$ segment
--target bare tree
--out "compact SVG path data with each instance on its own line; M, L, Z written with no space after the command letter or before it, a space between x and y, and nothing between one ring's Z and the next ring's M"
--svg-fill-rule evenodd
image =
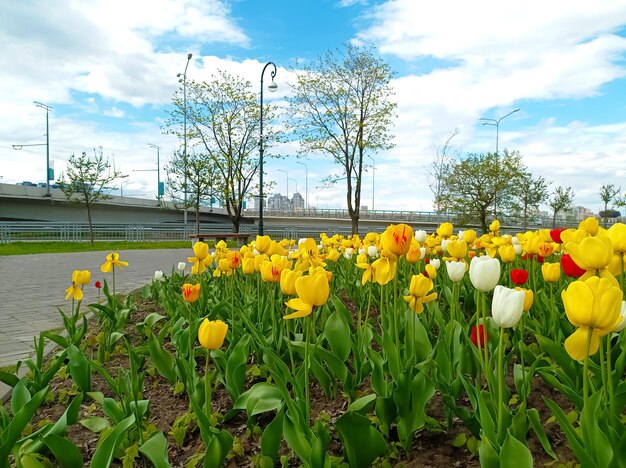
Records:
M537 210L542 203L546 202L549 196L548 189L551 183L541 176L534 177L530 172L525 172L520 179L516 191L517 202L515 203L515 207L521 213L523 224L523 229L526 230L528 225L529 210L533 209Z
M556 226L556 220L557 214L563 211L567 211L571 209L573 203L574 197L574 193L571 187L558 186L555 189L548 203L553 212L552 223L553 230Z
M348 211L352 221L352 232L357 234L360 212L362 179L365 156L392 147L389 130L396 105L390 101L392 90L390 84L392 73L388 64L373 55L373 51L348 44L342 51L329 51L310 65L296 72L296 80L289 103L290 122L289 127L300 140L301 153L327 153L343 169L340 175L327 177L324 182L335 183L342 179L346 181L346 198Z
M600 190L599 195L601 199L604 204L604 208L600 215L603 220L603 227L607 228L607 221L610 216L609 215L612 210L609 210L609 204L617 198L621 190L621 186L616 188L613 184L603 184Z
M98 153L95 148L93 157L88 156L84 151L79 157L73 154L69 157L67 169L57 182L69 202L80 204L86 208L89 229L90 243L94 244L92 212L92 205L99 201L112 198L108 193L116 188L109 185L117 179L128 177L111 167L100 146Z
M428 183L434 198L433 202L437 213L441 212L443 197L443 181L447 173L450 171L452 163L458 158L460 152L458 148L451 143L452 139L460 133L456 128L448 137L442 145L435 146L435 154L430 168L427 168L427 175Z
M195 231L199 234L200 226L200 207L216 193L220 193L223 189L214 166L210 158L205 154L192 153L187 155L187 161L181 152L176 152L166 167L167 177L167 194L176 207L192 208L195 214ZM184 190L188 191L187 206L185 206ZM188 185L185 187L185 180Z

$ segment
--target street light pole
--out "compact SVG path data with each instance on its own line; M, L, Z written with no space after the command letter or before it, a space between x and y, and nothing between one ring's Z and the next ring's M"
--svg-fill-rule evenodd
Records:
M46 197L51 197L50 190L50 165L49 142L49 112L52 108L42 103L37 101L33 101L36 106L42 108L46 110Z
M371 156L367 155L367 156L372 162L373 167L372 178L372 210L373 212L375 208L374 204L375 198L375 174L376 168L374 159Z
M502 117L498 118L500 119L481 118L478 120L482 121L482 125L490 125L496 127L496 155L498 155L499 135L499 125L502 120L511 115L519 111L521 109L517 108Z
M289 180L291 180L295 182L296 189L294 193L294 195L297 191L298 193L298 188L297 179L293 178L289 178Z
M148 143L148 147L149 146L156 149L157 151L157 183L158 181L157 188L157 196L159 207L161 204L161 198L162 196L160 174L160 150L161 148L157 145L150 143Z
M499 171L499 125L502 120L511 115L519 111L521 109L517 108L503 116L498 119L482 118L478 119L482 121L482 125L490 125L496 127L496 153L495 151L496 159L496 170ZM494 216L497 220L497 188L494 197Z
M269 65L273 67L271 74L271 83L267 86L271 93L272 92L276 91L278 86L274 81L277 71L276 65L272 62L267 62L261 72L260 87L260 128L259 151L260 158L259 159L260 178L259 195L260 202L259 211L259 226L258 231L259 235L263 235L263 209L264 205L263 188L263 155L264 151L263 142L263 78L265 71Z
M289 178L288 171L282 169L278 169L278 171L283 172L286 174L286 195L286 196L289 201Z
M304 166L305 168L305 186L306 206L307 212L309 208L308 195L308 168L307 164L303 163L304 162L297 161L297 163Z
M183 109L184 115L184 150L183 154L184 168L184 217L183 221L186 226L187 222L187 84L186 82L188 65L192 57L191 52L187 56L187 62L183 74L177 74L178 79L179 77L179 82L181 82L180 77L182 76L183 89L184 97Z

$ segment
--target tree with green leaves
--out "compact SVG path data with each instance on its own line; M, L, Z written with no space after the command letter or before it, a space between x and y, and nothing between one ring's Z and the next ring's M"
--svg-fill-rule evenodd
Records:
M186 104L189 146L202 148L202 154L206 159L206 164L211 166L216 173L213 188L218 190L223 201L235 232L238 232L242 218L244 201L257 186L256 182L259 168L258 149L259 145L260 103L257 95L253 90L250 82L224 71L218 71L211 81L199 83L194 81L187 81L187 100ZM182 90L178 90L173 97L173 108L169 113L169 118L165 125L166 132L179 135L182 139L182 126L185 109ZM267 147L279 137L271 126L265 126L264 131L264 146ZM270 122L274 118L270 106L266 104L263 109L266 122Z
M613 217L613 213L616 210L609 209L609 205L612 202L616 202L621 190L621 187L616 187L612 184L603 184L600 190L599 195L601 199L604 204L604 209L599 213L603 220L603 227L607 228L607 221L609 217Z
M93 157L88 156L84 151L79 157L73 154L69 157L66 171L61 176L57 183L69 202L83 205L87 212L90 242L93 246L94 241L92 211L94 203L111 198L109 192L116 188L109 185L116 180L128 177L111 166L101 147L98 153L95 148Z
M538 210L540 205L546 202L549 196L548 188L552 184L541 176L534 177L530 172L524 172L521 176L517 185L514 206L514 210L519 213L523 223L523 229L526 230L528 225L529 210Z
M200 208L216 194L221 192L222 188L215 167L206 154L200 154L193 152L187 155L187 161L182 153L177 151L166 167L167 177L166 189L168 196L177 208L192 209L195 215L195 232L200 233ZM185 190L188 196L184 197ZM188 203L185 207L185 198Z
M552 228L556 228L556 218L558 213L570 211L572 207L574 198L574 193L571 187L558 186L556 187L549 200L548 204L553 213L552 220Z
M479 222L484 233L488 231L488 220L496 215L496 201L499 214L506 213L514 204L518 184L526 170L522 162L522 158L518 151L510 152L506 150L500 157L494 153L482 154L470 154L452 163L447 172L443 175L441 200L442 208L457 214L458 220L462 223Z
M396 104L391 101L392 91L390 84L392 73L388 64L374 55L373 50L348 44L341 50L329 51L307 66L295 71L296 79L289 102L289 122L288 127L299 140L301 154L321 153L331 156L343 171L337 176L330 176L323 181L329 185L345 179L347 209L352 221L352 232L357 234L360 212L362 181L365 157L392 147L390 130Z

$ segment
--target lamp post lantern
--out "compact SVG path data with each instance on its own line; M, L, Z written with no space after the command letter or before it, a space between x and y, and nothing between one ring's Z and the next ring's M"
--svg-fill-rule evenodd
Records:
M260 87L260 122L259 157L260 182L259 189L259 198L260 202L259 211L259 224L258 231L259 235L263 235L263 210L264 206L263 187L263 154L264 153L263 140L263 78L265 71L270 65L274 68L271 71L271 82L268 86L269 92L274 92L278 87L274 81L277 71L276 65L272 62L267 62L261 72Z
M297 163L304 166L305 168L305 188L306 206L307 212L309 208L308 193L308 166L307 164L303 162L297 161Z
M187 222L187 79L187 71L189 63L193 55L190 52L187 56L187 61L184 72L182 74L178 73L177 76L183 85L183 93L184 99L183 103L184 125L184 133L183 137L184 143L183 157L184 165L184 188L183 186L184 194L184 217L183 221L186 226Z

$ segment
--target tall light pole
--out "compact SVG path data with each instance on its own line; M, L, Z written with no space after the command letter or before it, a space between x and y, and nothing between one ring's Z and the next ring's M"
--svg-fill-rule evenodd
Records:
M157 151L157 183L158 181L157 190L157 197L159 205L161 204L161 198L163 195L164 190L162 188L160 177L160 150L161 148L157 145L150 143L148 143L148 147L149 146L156 149Z
M290 178L288 179L295 182L296 189L294 193L294 195L297 191L298 193L298 186L297 179L293 178Z
M482 125L490 125L496 127L496 155L498 155L499 135L499 125L502 120L511 115L519 111L521 109L517 108L502 117L498 118L500 119L481 118L478 120L482 121Z
M496 153L496 170L499 171L499 125L502 120L511 115L519 111L521 109L517 108L503 116L498 119L482 118L478 119L482 121L482 125L490 125L496 127ZM494 216L497 220L497 187L494 196Z
M373 169L372 176L372 211L374 211L375 207L374 203L375 199L375 174L376 168L374 159L371 156L367 155L367 156L372 162Z
M306 206L307 212L309 208L308 193L308 168L307 164L303 162L297 161L297 163L304 166L305 168L305 186Z
M263 188L263 154L264 150L263 145L263 78L265 71L269 65L273 67L271 74L271 82L268 86L269 92L274 92L278 87L274 81L277 71L276 65L272 62L267 62L261 72L260 87L260 128L259 151L260 156L259 161L260 176L259 197L260 201L259 212L259 227L258 231L259 235L263 235L263 209L264 205Z
M187 62L183 74L178 73L177 76L179 78L179 82L183 82L184 104L183 102L184 124L184 150L183 154L184 168L185 175L184 176L184 219L183 221L186 226L187 222L187 85L186 87L187 81L187 71L189 63L192 57L192 53L187 54Z

